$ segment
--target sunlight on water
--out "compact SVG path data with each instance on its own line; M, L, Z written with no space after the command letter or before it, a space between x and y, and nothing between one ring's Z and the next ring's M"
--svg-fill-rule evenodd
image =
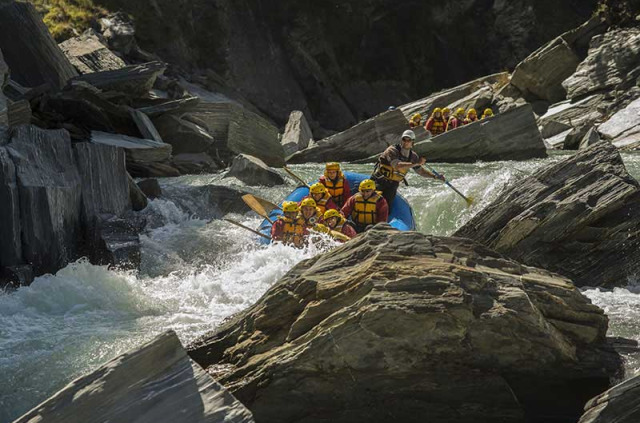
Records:
M153 200L142 213L147 218L147 227L142 237L142 266L139 274L116 271L82 261L70 265L56 274L40 277L30 286L0 297L0 422L11 421L77 377L168 329L174 329L185 344L214 328L226 318L249 307L288 271L300 261L314 256L329 247L311 247L299 250L278 244L266 247L258 244L254 234L219 220L209 223L196 217L199 208L206 207L195 198L182 208L170 196L181 195L186 188L214 184L241 188L273 201L279 201L297 185L290 178L287 185L271 188L249 187L234 178L223 179L221 175L200 175L166 179L161 182L169 198ZM449 235L497 197L506 184L529 174L542 165L560 160L560 154L543 160L465 164L438 164L435 169L445 173L453 185L476 200L470 208L451 190L441 183L412 174L408 177L409 187L401 186L400 192L413 205L419 231L440 235ZM586 292L594 302L607 310L611 318L611 333L640 339L640 296L631 291L617 290L610 293L593 290ZM323 166L318 163L292 167L306 180L315 180L322 172ZM640 155L625 155L625 162L632 175L640 177ZM230 216L248 226L257 227L262 219L250 213ZM345 170L370 174L372 165L346 165Z

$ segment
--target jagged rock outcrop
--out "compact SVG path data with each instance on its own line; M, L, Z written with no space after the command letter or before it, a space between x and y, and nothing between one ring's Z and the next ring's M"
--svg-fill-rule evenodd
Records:
M53 88L62 88L70 78L77 76L77 72L55 42L34 6L28 2L4 1L0 4L0 48L3 53L4 59L12 71L12 78L17 82L26 87L35 87L46 84Z
M133 211L140 211L146 208L148 204L148 198L142 190L136 183L134 179L127 173L128 182L129 190L129 196Z
M636 28L611 30L602 35L597 35L592 38L587 58L579 65L575 73L564 81L563 85L567 92L567 98L574 99L593 93L605 90L622 90L634 85L636 80L640 74L640 29Z
M366 158L374 154L384 151L388 146L396 143L404 130L408 129L408 122L400 109L385 112L373 118L360 123L345 131L315 142L307 148L297 152L287 158L288 163L324 162L331 161L353 161Z
M137 183L137 185L147 198L153 199L158 198L162 196L162 190L159 183L157 179L153 178L149 178L151 179L146 179L141 181Z
M179 170L181 174L194 174L211 173L219 171L222 168L217 161L211 158L210 154L204 153L181 153L173 156L171 160L172 166Z
M627 172L620 155L611 143L601 142L561 162L543 167L530 176L513 184L502 193L498 199L487 207L456 232L456 236L469 237L523 263L544 268L568 276L578 286L627 286L628 278L640 272L640 239L637 235L640 225L640 186Z
M580 150L588 148L595 144L599 142L601 142L601 138L595 127L591 127L580 142L579 148Z
M281 175L267 166L264 162L257 158L252 156L242 154L235 157L230 168L225 177L234 177L248 185L259 186L270 186L283 185L285 182Z
M543 114L539 116L538 123L545 139L548 139L560 134L564 133L564 138L560 139L563 143L565 139L573 127L592 124L603 120L604 116L603 112L600 108L608 103L603 94L594 94L575 101L567 100L553 105Z
M313 141L313 134L305 117L303 112L299 111L293 111L290 115L281 140L285 157L289 156L297 151L302 150L308 147L310 142Z
M203 153L210 152L215 154L217 145L213 137L194 117L187 113L179 115L167 113L157 118L153 119L153 123L165 142L172 145L173 154L192 153Z
M93 30L89 30L79 36L67 40L59 44L60 47L66 56L79 73L83 74L120 69L126 66L124 61L109 50L101 41Z
M414 145L414 151L433 162L474 162L480 160L520 160L543 157L547 154L530 105L525 105L500 114L492 118L483 120L452 130L426 141L419 142Z
M433 237L414 232L400 232L382 224L338 248L298 264L253 306L226 322L213 334L199 339L188 348L190 356L218 378L262 422L424 422L426 417L430 422L563 422L577 420L585 400L609 383L609 377L619 369L620 357L606 346L607 317L574 287L570 280L540 269L526 267L467 239Z
M127 160L127 165L138 164L144 165L144 164L168 161L171 156L172 148L171 144L161 143L156 141L131 137L125 135L115 134L98 131L92 131L91 136L91 143L108 145L121 148L125 151Z
M625 108L616 113L604 123L598 126L598 132L607 140L611 142L617 147L621 149L637 149L640 145L640 98L631 103Z
M615 386L598 396L590 400L585 407L585 413L578 423L634 423L640 420L640 376L636 376Z
M163 197L170 200L179 207L193 217L204 220L219 219L230 213L237 213L242 214L250 211L242 199L242 196L249 193L248 191L241 189L218 185L188 186L189 187L182 186L166 185L163 189Z
M530 100L535 100L539 99L554 103L564 100L567 94L562 82L573 74L586 55L590 40L593 36L603 33L606 29L606 24L601 17L596 15L584 24L561 35L531 54L516 67L511 77L510 84L516 87L524 97Z
M144 345L112 360L93 372L75 380L60 391L18 419L13 423L63 423L80 420L101 423L120 421L140 423L150 421L161 423L189 422L198 423L254 423L250 412L226 390L188 357L175 333L168 331Z

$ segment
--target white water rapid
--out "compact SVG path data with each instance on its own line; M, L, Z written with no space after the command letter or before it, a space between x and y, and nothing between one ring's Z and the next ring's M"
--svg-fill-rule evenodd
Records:
M208 184L240 186L275 201L280 199L295 187L293 182L286 186L266 189L249 188L233 178L221 179L220 174L176 178L160 182L169 199L154 200L144 212L149 222L142 238L142 270L138 273L120 271L92 265L82 259L55 274L39 277L31 286L0 294L0 422L9 422L39 403L77 377L168 329L174 329L185 344L217 326L223 319L253 304L266 290L299 261L312 257L320 252L316 247L298 250L280 245L260 246L255 241L255 235L219 220L211 223L193 217L207 205L198 198L189 198L188 188ZM437 165L455 186L477 199L471 209L444 185L412 175L408 178L410 186L399 188L413 206L420 232L449 235L496 197L507 182L528 174L544 164L560 160L561 156L555 155L545 160L447 165ZM612 334L640 339L640 290L632 288L605 292L587 289L586 294L610 315ZM295 171L309 179L321 175L322 165L293 166ZM625 155L625 161L631 174L640 178L640 155ZM251 227L257 227L261 219L250 213L231 216ZM346 166L347 170L370 173L370 165ZM630 360L630 368L636 368L637 361Z

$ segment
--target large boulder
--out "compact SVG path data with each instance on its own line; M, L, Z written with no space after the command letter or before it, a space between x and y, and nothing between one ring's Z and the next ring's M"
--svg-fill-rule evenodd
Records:
M331 161L353 161L366 158L382 151L390 145L397 143L399 138L403 131L409 128L407 120L400 109L382 113L373 118L360 123L345 131L316 142L307 148L297 152L287 158L288 163L324 162Z
M609 385L609 378L620 369L620 357L606 346L607 317L565 278L540 269L526 267L467 239L431 237L415 232L397 232L384 223L340 247L298 264L253 306L226 322L215 333L203 337L189 346L190 356L218 378L262 422L425 422L564 422L577 420L586 399Z
M23 263L22 256L22 245L21 236L22 226L21 221L19 196L16 169L9 152L6 147L0 147L0 203L3 205L0 208L0 237L3 241L0 244L0 268L4 268L19 265Z
M278 129L270 121L234 102L213 102L204 100L189 109L190 114L196 117L206 125L208 131L220 145L218 147L218 155L222 160L230 162L233 157L238 154L248 154L259 158L270 166L279 167L284 166L284 153L278 137Z
M640 76L640 29L636 28L614 29L602 35L598 35L592 38L588 56L578 67L575 73L564 81L563 85L567 92L567 98L573 99L601 91L614 89L618 90L627 88L635 84L636 79Z
M428 161L443 162L474 162L480 160L488 161L493 160L522 160L542 157L546 157L547 153L538 128L530 105L525 105L497 115L492 118L482 120L445 133L431 139L416 143L414 149L419 155L427 157Z
M77 72L53 39L33 4L27 2L3 1L0 5L0 48L4 54L4 59L12 71L12 78L17 82L26 87L35 87L46 84L53 88L62 88L68 80L76 76Z
M264 162L257 158L252 156L242 154L235 157L230 168L225 177L234 177L248 185L261 186L272 186L281 185L285 183L284 179L276 172L267 166Z
M583 98L575 100L567 100L553 105L543 114L539 116L538 121L539 126L544 138L548 139L564 132L568 135L569 131L576 127L583 125L591 125L602 120L604 116L602 110L606 108L609 103L603 94L594 94Z
M153 123L161 136L164 142L171 144L174 154L191 153L215 153L216 149L216 143L212 135L200 123L189 114L182 114L178 115L170 114L165 114L157 118L153 119Z
M516 67L512 75L510 83L521 91L523 96L531 100L540 99L553 103L564 100L566 96L566 91L562 85L563 81L574 73L580 63L586 56L586 48L592 37L605 31L606 25L597 14L584 24L577 28L567 32L556 38L531 54Z
M625 108L616 113L607 121L598 127L598 132L602 135L604 139L608 140L613 143L616 147L623 149L637 149L640 145L640 98L631 103Z
M601 142L563 161L543 167L530 176L513 184L502 193L498 199L487 207L456 232L456 236L469 237L528 265L541 267L568 276L578 286L626 286L628 278L640 271L640 221L640 184L627 173L620 155L611 143Z
M285 157L290 155L300 150L307 148L310 142L313 141L313 134L305 117L303 111L292 111L289 117L281 142L284 151Z
M75 380L60 391L18 419L13 423L60 423L80 420L89 422L102 423L118 421L136 423L150 422L163 423L187 422L196 423L254 423L251 413L228 392L188 357L175 332L169 331L136 349L115 358L93 372Z
M16 183L18 190L21 226L22 260L34 267L36 274L56 271L77 257L81 235L82 191L82 181L77 166L68 132L64 130L43 130L36 127L23 125L13 129L11 140L6 148L15 166Z
M180 171L181 174L193 174L212 173L220 170L221 168L217 161L215 161L208 153L181 153L183 154L178 154L172 157L171 161L171 165Z
M578 423L635 423L640 421L640 376L636 376L613 387L605 392L590 400L585 407L585 412Z
M84 74L103 71L116 70L126 66L124 61L109 50L101 41L93 30L89 30L79 36L67 40L59 44L60 47L66 56L80 74Z
M163 186L163 197L171 201L188 214L196 218L204 220L219 219L230 213L247 213L249 209L242 199L242 196L249 193L248 191L241 189L218 185L186 186L184 185L172 184Z

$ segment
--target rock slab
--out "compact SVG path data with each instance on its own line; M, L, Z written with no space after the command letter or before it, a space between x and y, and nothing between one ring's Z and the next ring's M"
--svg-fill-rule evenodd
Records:
M629 104L627 107L614 114L610 119L598 127L598 132L607 140L611 142L617 147L623 149L637 149L640 145L640 98Z
M637 234L640 228L640 184L627 173L621 157L614 146L606 142L600 142L561 162L543 167L530 176L514 183L504 191L496 201L487 207L456 232L456 236L468 237L526 264L540 267L568 276L578 286L626 286L629 278L640 272L640 239Z
M413 150L431 162L474 162L480 160L488 161L495 160L523 160L548 156L532 110L530 105L524 105L500 114L447 132L429 140L416 143Z
M249 309L234 317L209 336L204 336L189 347L191 357L224 384L262 423L317 422L451 422L565 422L579 419L585 401L609 383L609 376L620 368L620 357L604 345L608 318L573 286L570 280L540 269L526 267L468 239L431 237L415 232L400 232L382 224L342 246L298 264Z
M8 81L9 68L3 59L2 51L0 49L0 126L7 125L9 121L8 110L8 101L3 92L4 87Z
M302 111L293 111L290 115L281 140L284 151L285 157L303 149L307 148L310 142L313 141L313 135L308 123Z
M382 113L370 119L360 123L347 130L316 142L306 149L297 152L287 158L288 163L324 162L333 161L354 161L366 158L374 154L382 152L390 145L397 143L401 135L408 127L408 122L401 110L397 109Z
M142 346L110 361L95 371L75 380L62 390L18 419L13 423L63 423L77 421L104 423L117 421L135 423L151 422L160 423L190 422L195 423L254 423L250 412L188 357L175 333L168 331Z
M590 400L585 407L585 413L578 423L635 423L640 421L640 376L636 376L615 386L598 396Z
M94 30L89 30L77 37L71 38L59 44L60 47L66 56L80 74L85 74L89 73L120 69L126 66L125 62L113 53L101 42Z
M229 170L225 177L235 177L248 185L259 186L270 186L283 185L286 181L276 172L259 159L253 156L241 154L235 157Z

